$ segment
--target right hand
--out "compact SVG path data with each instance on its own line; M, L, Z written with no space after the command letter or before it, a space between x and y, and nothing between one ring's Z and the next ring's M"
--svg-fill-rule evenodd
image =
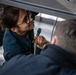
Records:
M42 36L37 36L34 38L37 43L37 47L39 48L43 48L44 45L47 44L47 40Z

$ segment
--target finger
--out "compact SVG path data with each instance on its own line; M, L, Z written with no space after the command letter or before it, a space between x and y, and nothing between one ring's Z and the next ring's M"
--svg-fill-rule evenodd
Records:
M40 42L40 45L43 41L43 37L41 36L39 36L37 40L39 44Z
M36 40L38 37L39 36L35 36L34 39Z

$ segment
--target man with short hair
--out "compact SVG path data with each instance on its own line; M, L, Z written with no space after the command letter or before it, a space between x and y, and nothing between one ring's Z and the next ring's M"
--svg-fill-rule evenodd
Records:
M0 75L76 75L76 19L71 19L69 20L63 21L57 24L56 27L55 33L54 33L51 44L47 44L43 49L41 53L38 55L32 55L34 54L26 55L18 55L14 57L3 65L4 66L0 68Z

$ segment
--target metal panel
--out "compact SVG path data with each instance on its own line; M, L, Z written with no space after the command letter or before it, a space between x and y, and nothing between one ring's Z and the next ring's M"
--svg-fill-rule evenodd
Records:
M25 9L34 11L48 14L58 16L64 18L76 18L76 12L73 10L76 8L75 4L74 6L73 3L70 3L70 6L69 3L65 0L0 0L0 3L3 4L14 6L21 8L24 8ZM73 5L73 6L72 7L72 5ZM70 10L70 8L71 8L71 9Z

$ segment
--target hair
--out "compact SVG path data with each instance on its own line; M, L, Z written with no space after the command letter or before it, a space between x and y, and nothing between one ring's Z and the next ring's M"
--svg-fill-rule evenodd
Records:
M0 27L0 46L1 46L4 44L2 43L3 41L4 30L3 32L1 25Z
M10 6L8 6L4 8L3 12L1 17L3 26L5 26L5 27L10 29L11 28L16 26L18 20L19 14L19 8L14 7Z
M57 24L56 27L55 34L57 37L57 45L61 47L67 51L73 54L76 54L76 19L70 19L63 21Z

